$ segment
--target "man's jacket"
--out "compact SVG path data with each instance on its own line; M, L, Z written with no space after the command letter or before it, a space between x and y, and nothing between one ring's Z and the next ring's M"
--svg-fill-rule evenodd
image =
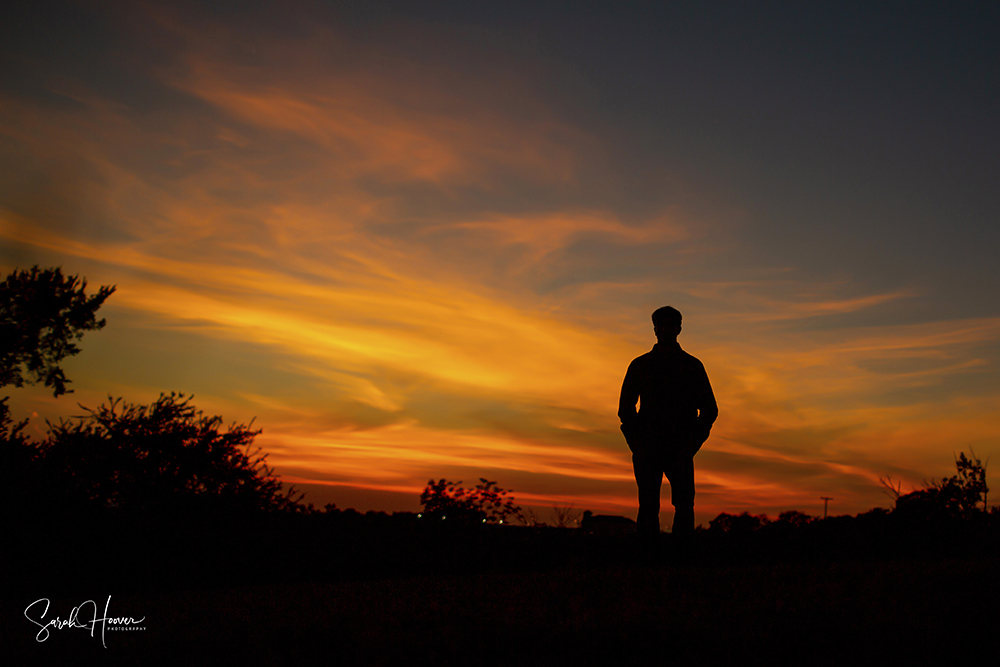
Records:
M622 422L621 429L633 453L659 453L677 456L694 455L708 437L711 427L718 415L718 407L704 366L697 358L683 351L676 342L655 344L651 351L633 360L628 369L622 386L618 414Z

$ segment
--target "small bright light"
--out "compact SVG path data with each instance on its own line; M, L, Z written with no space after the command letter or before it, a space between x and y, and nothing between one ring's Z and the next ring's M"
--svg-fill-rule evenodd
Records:
M422 513L418 513L417 516L418 518L422 518Z

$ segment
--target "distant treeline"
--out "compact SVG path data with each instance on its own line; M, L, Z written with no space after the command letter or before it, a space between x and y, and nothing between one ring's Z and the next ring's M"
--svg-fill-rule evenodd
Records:
M637 553L634 536L621 521L610 533L585 520L575 530L576 517L565 508L555 508L552 527L516 505L510 493L484 477L472 490L445 479L431 480L420 497L423 513L385 513L312 507L294 488L284 488L253 441L260 431L237 423L224 428L221 417L203 415L185 395L168 393L146 406L114 399L79 416L50 425L41 440L25 436L26 422L13 423L5 399L0 399L0 523L5 546L0 555L6 587L35 586L40 580L60 588L217 586L266 581L557 568L631 563ZM892 510L875 509L857 516L816 519L792 510L771 520L763 516L721 514L682 544L665 535L655 563L751 562L796 559L888 559L918 557L974 557L995 553L1000 543L1000 511L987 509L985 467L975 455L956 459L956 475L905 495L889 478L882 481L896 502ZM34 269L12 273L0 286L0 387L43 382L57 397L70 391L59 362L80 351L73 341L105 325L95 312L115 288L104 287L92 298L85 295L86 282L55 269Z

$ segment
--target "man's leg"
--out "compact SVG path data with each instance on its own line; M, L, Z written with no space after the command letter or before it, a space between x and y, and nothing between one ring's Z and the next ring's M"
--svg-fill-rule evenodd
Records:
M685 457L679 460L670 461L664 468L671 487L671 501L675 511L672 529L674 535L686 535L694 532L694 500L695 494L693 457Z
M633 467L638 490L639 508L637 518L637 532L642 537L656 537L659 533L660 492L663 475L662 463L659 456L641 455L633 454Z

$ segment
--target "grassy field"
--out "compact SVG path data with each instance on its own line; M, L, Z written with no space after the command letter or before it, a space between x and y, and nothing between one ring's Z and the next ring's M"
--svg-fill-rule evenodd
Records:
M374 576L348 581L294 581L222 587L205 586L187 590L136 590L118 595L111 591L94 592L101 601L111 592L114 611L145 617L144 631L107 633L105 649L83 629L61 629L41 644L34 641L35 628L22 614L37 595L6 594L1 602L5 664L255 664L268 665L327 664L385 665L758 664L850 665L943 664L998 664L997 608L1000 574L996 558L967 560L913 560L894 562L820 562L759 565L606 563L528 571L453 574ZM51 616L67 617L71 608L87 598L53 597Z

